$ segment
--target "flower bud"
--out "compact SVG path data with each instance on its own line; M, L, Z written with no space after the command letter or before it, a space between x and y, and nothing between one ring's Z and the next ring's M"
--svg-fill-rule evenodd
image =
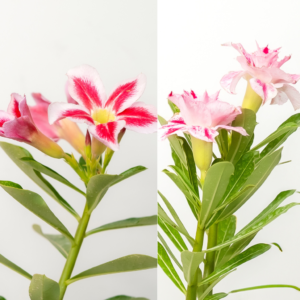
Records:
M208 142L200 139L194 138L196 137L191 136L192 146L193 153L196 166L198 167L201 173L201 177L200 181L202 185L203 186L207 171L209 168L211 164L212 158L212 147L213 143L212 142Z
M91 157L91 138L88 130L87 129L85 140L85 153L86 157L90 159Z

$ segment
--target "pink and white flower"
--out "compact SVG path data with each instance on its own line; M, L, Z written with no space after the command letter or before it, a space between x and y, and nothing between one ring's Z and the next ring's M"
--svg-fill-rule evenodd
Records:
M35 147L50 156L57 158L61 158L65 155L63 151L60 146L43 134L36 126L31 115L30 110L27 104L25 96L14 93L11 96L11 100L8 107L7 112L0 110L0 136L8 138L27 143Z
M218 129L235 130L243 135L247 135L247 132L241 127L232 127L230 125L237 115L242 113L240 107L236 107L228 103L218 100L219 92L216 93L210 96L205 92L202 97L197 95L192 91L189 93L185 91L182 95L175 94L171 93L168 98L172 102L180 109L180 113L174 115L168 123L159 129L160 137L162 140L173 134L176 134L186 132L198 139L208 142L215 142L215 137L219 135Z
M107 98L102 82L96 70L88 65L82 65L82 66L69 70L67 74L68 78L67 86L67 90L70 96L69 103L54 103L49 106L49 120L50 124L65 118L75 122L82 122L88 124L88 129L91 135L108 147L115 151L119 149L118 140L118 134L124 128L143 133L151 133L156 131L157 121L156 112L155 108L142 102L136 102L140 97L145 89L146 81L145 76L141 73L137 78L125 82L121 84L113 91L111 95Z
M34 122L37 128L45 135L53 140L57 142L61 139L68 141L81 155L84 155L85 138L83 134L77 124L69 120L65 119L66 120L57 121L52 124L49 123L48 116L48 109L51 102L45 98L42 94L38 93L32 93L32 96L36 103L36 105L29 107Z
M280 69L283 64L289 60L292 56L286 56L280 60L278 56L280 47L272 51L268 46L260 48L257 43L257 51L248 54L241 44L227 43L224 46L231 46L238 51L242 55L237 57L237 60L240 64L243 70L230 72L221 78L221 86L228 92L235 95L235 88L237 84L242 77L249 81L252 88L262 99L262 103L270 102L270 104L282 104L290 100L295 110L300 109L300 93L293 87L289 84L295 84L300 79L300 75L294 74L289 74Z

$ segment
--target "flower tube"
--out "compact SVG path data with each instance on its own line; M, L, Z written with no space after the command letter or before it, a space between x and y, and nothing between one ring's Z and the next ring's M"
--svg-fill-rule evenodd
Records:
M87 65L82 66L69 70L67 74L69 79L67 85L69 94L73 100L69 103L54 103L49 106L49 120L51 124L60 120L67 118L72 121L77 122L82 122L88 124L88 129L91 135L100 142L114 151L119 150L118 137L120 131L124 128L143 133L151 133L156 131L157 123L157 117L155 108L142 102L136 102L142 94L145 88L146 81L144 75L140 74L137 78L125 82L118 86L107 99L100 77L95 69ZM78 104L74 103L75 100Z
M27 104L25 96L24 97L15 93L11 95L11 100L8 107L7 112L3 111L0 111L0 136L12 139L29 144L34 147L38 149L48 155L55 158L63 158L65 154L61 147L41 132L36 126L31 115L30 110Z
M61 139L63 139L70 143L77 152L84 156L84 148L85 138L83 134L77 124L67 119L56 122L50 125L48 119L48 108L51 102L45 98L42 94L38 93L32 93L32 96L36 103L36 105L29 107L34 122L37 127L42 133L56 142Z
M248 83L246 92L242 107L250 109L257 112L261 105L266 103L283 105L283 104L290 100L295 110L300 109L300 93L290 84L295 84L300 79L300 75L296 74L289 74L281 70L281 66L291 58L291 56L286 56L280 61L278 56L280 48L272 50L267 46L262 48L257 44L257 51L248 54L241 44L227 43L224 46L231 46L238 51L242 55L237 57L237 60L240 64L243 70L230 72L221 78L221 86L228 92L235 95L235 88L237 84L242 77L247 80Z
M170 94L168 99L176 105L180 109L180 113L173 116L168 123L160 128L160 137L162 140L173 134L187 132L191 137L192 145L195 162L201 173L201 182L204 183L206 173L210 166L212 158L212 143L215 142L215 137L219 135L218 129L234 130L243 135L247 135L247 132L241 127L232 127L230 125L237 115L241 114L241 109L230 104L219 100L219 92L216 93L210 96L205 92L202 97L197 95L192 91L189 93L185 91L182 95Z

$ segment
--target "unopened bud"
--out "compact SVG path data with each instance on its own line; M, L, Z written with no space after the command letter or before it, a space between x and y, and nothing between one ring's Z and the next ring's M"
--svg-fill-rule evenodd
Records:
M91 138L88 130L87 129L85 140L85 154L87 158L91 158L91 151L92 153L91 146Z

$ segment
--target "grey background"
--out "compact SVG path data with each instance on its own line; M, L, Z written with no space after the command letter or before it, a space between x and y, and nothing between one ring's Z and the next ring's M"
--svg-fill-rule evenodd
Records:
M30 92L42 92L50 101L65 101L64 88L67 70L83 63L91 64L98 70L108 93L120 82L137 75L142 71L147 77L147 86L141 101L156 105L156 1L127 0L93 1L89 0L83 1L40 1L28 0L24 1L0 1L0 89L1 109L6 109L12 92L26 94L29 102L33 103ZM112 188L107 194L92 216L89 229L120 219L156 214L156 134L144 135L128 131L122 141L120 151L116 153L108 169L110 174L118 174L136 165L145 165L148 170ZM56 233L53 229L23 207L1 189L0 194L0 253L32 274L36 273L43 274L54 280L59 280L65 259L50 244L31 229L32 223L40 224L46 233ZM156 256L156 226L119 230L96 234L85 240L74 271L75 274L97 265L129 254L138 253ZM69 286L65 300L101 300L120 294L156 299L156 269L97 277L77 282ZM1 149L0 166L0 179L17 182L24 188L41 194L51 209L73 234L76 228L76 220L71 216L24 175L7 157ZM28 293L29 281L0 264L0 294L9 300L22 299L29 299ZM34 156L38 160L51 167L82 188L83 184L64 162L49 158L27 145L23 144ZM84 199L74 191L56 182L49 180L79 213L83 210ZM66 151L71 152L70 145L60 142Z
M287 72L300 74L299 7L300 1L290 0L282 1L258 0L246 1L234 0L220 1L222 0L206 1L190 0L186 1L172 0L160 0L158 5L158 108L161 115L168 120L172 114L165 99L171 90L179 94L184 89L202 93L207 89L208 93L213 93L221 88L219 82L222 76L228 72L240 69L239 63L234 59L239 53L232 48L220 46L229 41L242 43L247 51L256 51L255 39L262 46L269 44L271 49L282 47L280 53L281 57L292 54L292 59L281 68ZM279 243L283 249L282 253L275 247L263 255L241 266L215 287L217 292L228 292L235 289L258 285L278 283L300 285L299 277L300 261L299 255L300 239L300 207L295 207L272 223L259 233L252 243ZM288 139L284 146L282 161L292 160L293 162L276 167L266 182L246 204L237 213L238 230L247 224L271 202L279 192L289 189L300 189L300 130ZM160 171L172 163L168 141L158 143L158 186L160 190L174 206L191 235L195 235L196 223L184 198L169 178ZM280 106L264 106L258 113L258 123L254 145L261 141L274 130L294 112L291 103ZM233 294L229 296L225 300L263 300L267 299L280 300L284 299L293 300L299 299L299 292L289 289L269 289ZM178 300L185 298L159 267L158 272L158 299L163 300L167 299ZM242 79L237 86L237 95L230 95L222 90L219 98L241 106L245 91L246 82ZM285 204L300 201L300 195L296 194L286 200ZM300 83L294 86L300 91ZM177 250L172 248L177 255Z

